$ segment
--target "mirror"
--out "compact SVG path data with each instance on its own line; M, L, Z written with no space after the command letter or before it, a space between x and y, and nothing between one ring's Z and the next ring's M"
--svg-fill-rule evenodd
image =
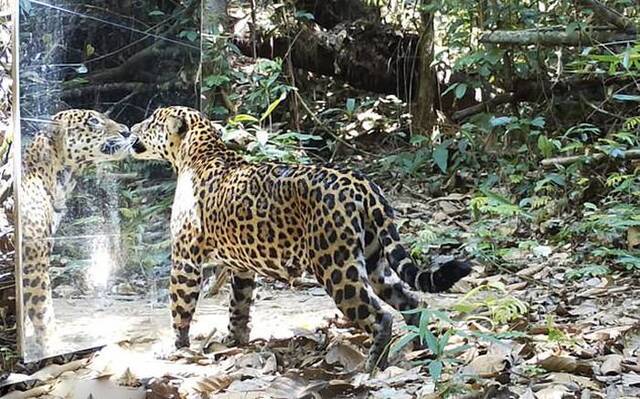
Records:
M199 106L198 70L200 61L200 1L194 0L177 2L157 0L126 2L115 0L20 0L19 44L22 180L18 198L22 234L19 282L22 292L22 355L29 361L98 346L134 335L154 335L162 330L170 334L167 290L170 266L168 223L175 179L167 165L123 159L128 150L127 127L142 120L156 108L165 105Z

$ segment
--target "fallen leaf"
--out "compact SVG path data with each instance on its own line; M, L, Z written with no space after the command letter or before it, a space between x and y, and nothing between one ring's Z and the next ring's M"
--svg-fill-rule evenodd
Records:
M569 392L568 388L562 385L553 385L543 389L535 393L535 397L538 399L562 399L564 395Z
M141 384L137 376L132 373L129 367L127 367L123 374L118 378L117 383L120 385L130 387L137 387L141 385Z
M269 396L267 397L281 399L296 398L300 397L300 393L307 387L308 383L302 378L298 376L291 375L287 376L278 376L269 384L265 391Z
M561 372L568 372L570 373L576 370L578 361L574 358L569 356L562 356L552 355L539 362L538 365L548 371Z
M390 386L388 387L403 386L409 382L422 380L424 377L419 375L420 367L415 367L409 370L404 369L396 366L390 366L383 371L375 375L375 378L369 379L363 382L364 385L371 387ZM363 373L363 376L368 377L368 373Z
M640 375L636 373L627 373L622 375L623 384L627 386L631 386L640 387Z
M219 375L192 377L194 378L186 378L179 388L180 397L191 397L188 395L197 394L192 397L205 397L219 392L229 387L235 378L227 374L219 374Z
M547 377L551 382L564 385L575 384L582 388L586 388L594 390L600 390L600 386L593 379L568 373L558 372L552 372Z
M621 365L623 358L620 354L611 354L604 357L602 365L600 367L600 371L602 375L610 376L613 375L619 375L622 371L622 367Z
M365 356L351 345L341 342L339 342L332 345L329 349L325 357L326 362L331 365L338 363L344 367L345 371L351 371L355 370L364 362Z
M484 354L486 355L481 355L472 360L468 365L464 367L462 373L468 375L475 375L482 378L489 378L497 376L506 369L509 363L504 355L492 355Z
M151 380L147 386L147 394L146 399L178 399L180 396L178 388L178 381L169 377L165 376L161 378L155 378Z
M48 394L52 389L52 385L44 385L25 391L14 391L2 397L4 399L26 399L39 397Z
M81 368L87 365L89 359L80 359L60 365L56 364L52 364L38 371L30 376L30 378L35 379L42 381L46 381L57 377L64 372L69 371L73 371Z
M387 399L391 398L396 399L411 399L415 397L404 390L392 388L383 388L381 389L370 393L371 397L375 399Z

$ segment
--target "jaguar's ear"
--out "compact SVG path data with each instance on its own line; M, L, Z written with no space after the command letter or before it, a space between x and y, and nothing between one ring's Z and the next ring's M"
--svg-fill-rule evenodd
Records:
M187 132L188 128L186 120L182 117L173 115L171 115L166 118L166 123L167 131L171 134L176 134L181 137Z

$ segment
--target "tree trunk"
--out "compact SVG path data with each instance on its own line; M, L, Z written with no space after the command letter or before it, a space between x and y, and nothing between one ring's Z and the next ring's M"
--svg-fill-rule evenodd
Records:
M200 79L205 79L210 76L216 75L222 72L220 64L213 61L220 57L215 56L225 51L224 47L226 40L224 34L228 34L229 23L227 13L228 0L202 0L202 27L201 25L202 38L201 74ZM220 91L216 92L203 90L201 97L201 110L207 112L215 106L216 95L221 93Z
M434 56L434 42L435 38L434 21L434 14L431 12L422 12L421 17L423 30L421 34L419 45L420 58L419 61L419 74L418 89L416 98L416 102L413 107L413 119L412 134L420 134L430 138L435 121L434 103L436 94L433 89L436 85L436 78L433 70L431 66ZM428 4L428 1L423 2Z

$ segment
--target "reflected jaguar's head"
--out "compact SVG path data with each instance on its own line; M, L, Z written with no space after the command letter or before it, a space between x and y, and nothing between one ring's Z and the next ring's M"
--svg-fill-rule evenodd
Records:
M128 155L130 146L130 132L127 126L116 122L105 115L93 110L73 109L60 112L52 117L53 122L54 139L58 144L58 149L64 151L65 164L72 167L80 167L88 164L105 161L113 161L123 159Z
M131 152L133 157L138 159L165 160L174 163L178 157L181 145L188 133L196 131L209 132L214 128L212 123L198 110L182 106L170 106L155 110L151 116L131 128L132 138Z

